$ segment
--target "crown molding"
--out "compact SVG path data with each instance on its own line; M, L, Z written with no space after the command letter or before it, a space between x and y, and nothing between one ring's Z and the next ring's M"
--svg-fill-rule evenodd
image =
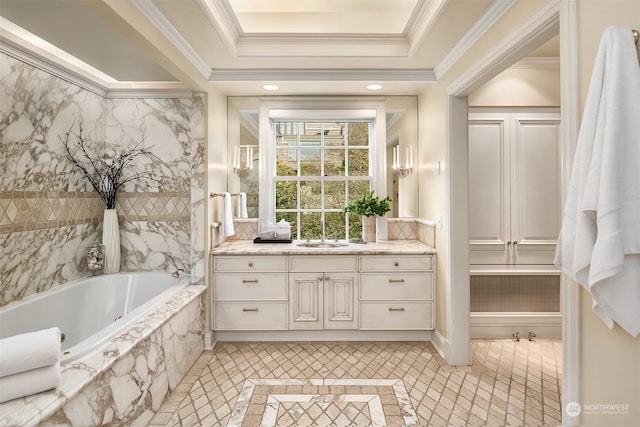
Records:
M454 47L440 62L434 69L437 77L439 79L482 37L512 6L516 4L518 0L495 0L485 12L473 25Z
M62 50L5 19L0 16L0 52L16 59L104 98L191 98L194 93L179 82L120 82Z
M206 79L210 72L210 67L155 5L151 0L130 0L138 9L179 51L198 71Z
M209 78L209 82L238 81L347 81L376 80L406 82L436 82L434 71L430 69L256 69L251 69L213 69Z
M512 65L510 68L515 69L560 69L560 57L526 57Z
M517 31L505 36L506 43L488 54L485 58L474 65L469 70L454 81L447 89L447 93L451 96L462 96L470 93L489 80L487 70L492 70L493 76L507 68L518 58L531 51L532 47L540 45L541 40L550 38L559 33L559 11L561 0L550 0L530 19Z
M408 22L404 32L404 37L409 45L407 56L412 57L422 45L448 3L450 0L438 0L426 1L420 0L417 4Z

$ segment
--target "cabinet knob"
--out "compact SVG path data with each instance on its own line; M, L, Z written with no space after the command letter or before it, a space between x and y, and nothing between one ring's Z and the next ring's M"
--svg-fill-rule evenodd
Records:
M323 279L323 276L319 276L318 279L318 281L323 281L324 277Z
M513 241L513 245L515 246L518 245L518 241Z
M253 262L249 262L248 265L249 267L253 267Z
M399 262L397 261L395 261L394 264L395 267L398 267L399 266Z
M507 241L506 244L509 248L510 247L512 243L511 241Z

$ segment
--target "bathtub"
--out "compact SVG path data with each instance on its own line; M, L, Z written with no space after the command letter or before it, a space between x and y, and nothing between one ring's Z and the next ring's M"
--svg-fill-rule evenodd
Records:
M165 272L141 272L95 276L59 286L0 308L0 338L56 326L60 328L63 335L61 364L62 384L58 389L0 404L0 425L38 425L51 418L61 425L88 425L116 423L136 419L144 413L148 418L184 374L203 349L202 336L204 325L204 285L191 286L189 276L178 279ZM93 401L90 413L77 401ZM151 399L141 399L142 394L152 394Z

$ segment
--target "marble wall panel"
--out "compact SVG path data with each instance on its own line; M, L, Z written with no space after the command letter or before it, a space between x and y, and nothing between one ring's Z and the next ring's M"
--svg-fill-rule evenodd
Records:
M161 161L140 157L132 164L132 171L149 171L162 180L161 185L148 187L137 183L128 183L119 197L118 206L123 248L122 270L173 268L167 261L169 255L182 266L198 265L196 272L204 270L204 197L204 143L203 98L198 96L187 99L107 99L10 56L0 52L0 171L0 240L2 244L0 262L0 305L86 275L82 265L85 247L101 234L102 207L95 203L95 193L82 174L67 158L60 139L70 130L77 131L81 125L91 151L108 156L139 143L153 152ZM75 199L81 194L94 199L91 206L80 208ZM157 241L163 241L162 251L154 251ZM202 273L195 275L194 282L204 281ZM79 230L69 226L83 224Z

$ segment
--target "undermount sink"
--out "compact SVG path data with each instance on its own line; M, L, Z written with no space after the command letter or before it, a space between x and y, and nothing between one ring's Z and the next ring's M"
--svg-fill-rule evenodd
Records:
M313 248L329 248L344 247L350 244L346 242L334 241L304 241L306 242L301 242L297 244L297 246Z

